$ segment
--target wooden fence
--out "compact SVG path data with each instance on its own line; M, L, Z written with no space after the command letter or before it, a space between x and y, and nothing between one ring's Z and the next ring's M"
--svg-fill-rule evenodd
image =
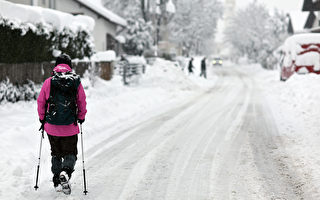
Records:
M44 63L34 63L12 64L0 64L0 82L9 78L10 82L16 85L20 85L26 83L27 80L30 80L38 84L42 83L46 79L51 76L52 71L55 63L46 62ZM99 73L100 77L106 80L111 80L113 73L113 64L110 62L77 62L72 64L73 68L77 74L82 77L86 70L87 70L94 65L97 72Z

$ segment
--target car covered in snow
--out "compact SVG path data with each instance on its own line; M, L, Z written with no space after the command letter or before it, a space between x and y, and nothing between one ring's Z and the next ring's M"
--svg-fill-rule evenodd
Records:
M320 33L304 33L300 34L294 35L286 39L285 43L278 49L281 53L280 66L280 80L284 81L288 79L292 75L295 73L301 74L312 73L320 74Z

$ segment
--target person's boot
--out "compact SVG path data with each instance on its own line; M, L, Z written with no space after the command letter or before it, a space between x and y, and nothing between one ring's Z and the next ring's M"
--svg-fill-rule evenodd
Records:
M53 180L54 187L56 192L61 192L62 191L62 187L60 179L59 174L54 174L52 181Z
M61 183L62 188L62 192L67 195L69 195L71 192L71 188L69 182L70 177L69 176L66 171L62 171L60 174L59 179Z

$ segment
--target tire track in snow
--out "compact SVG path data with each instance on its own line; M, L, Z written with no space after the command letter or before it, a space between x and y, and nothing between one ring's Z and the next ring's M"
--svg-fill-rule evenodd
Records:
M268 153L269 149L267 144L272 143L272 133L276 127L272 122L272 118L265 112L265 108L261 106L263 99L259 97L259 88L255 87L253 80L242 72L235 71L229 72L227 68L217 72L223 76L214 89L189 103L137 125L129 131L123 131L104 141L100 145L110 144L91 159L90 171L94 172L92 181L98 186L92 190L97 195L97 199L154 199L180 200L191 199L197 200L208 199L258 199L273 199L277 198L298 199L299 195L292 188L292 181L281 178L282 174L278 173L278 165ZM281 189L288 190L290 194L281 194ZM91 150L96 151L97 147Z

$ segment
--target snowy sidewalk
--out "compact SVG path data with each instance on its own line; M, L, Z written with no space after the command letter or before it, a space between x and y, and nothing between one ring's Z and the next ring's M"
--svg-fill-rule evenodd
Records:
M320 76L313 74L299 75L295 74L285 82L279 81L279 71L270 71L264 70L257 66L246 66L245 69L254 74L255 78L260 84L261 88L264 92L266 100L277 123L278 129L280 136L276 141L283 144L285 149L273 149L272 152L277 160L283 163L283 173L287 173L291 171L299 171L300 177L293 177L289 174L286 175L294 182L297 192L306 199L320 199L320 136L319 115L320 117Z

